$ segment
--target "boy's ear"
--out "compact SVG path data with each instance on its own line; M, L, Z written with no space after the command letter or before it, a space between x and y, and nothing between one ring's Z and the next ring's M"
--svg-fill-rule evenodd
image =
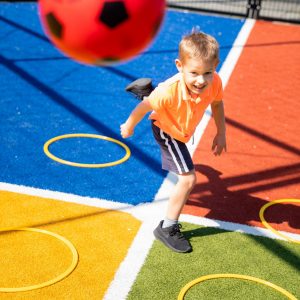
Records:
M216 69L219 63L219 59L217 59L214 64L214 68Z
M182 62L178 59L175 60L175 64L176 66L178 71L181 72L182 72Z

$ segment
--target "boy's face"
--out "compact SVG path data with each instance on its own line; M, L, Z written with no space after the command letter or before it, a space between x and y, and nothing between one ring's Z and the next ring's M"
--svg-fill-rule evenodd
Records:
M185 83L189 91L193 95L200 96L212 83L213 79L213 75L217 65L216 61L209 62L205 62L201 60L197 59L189 58L185 58L184 62L176 58L175 64L176 63L177 70L182 73Z

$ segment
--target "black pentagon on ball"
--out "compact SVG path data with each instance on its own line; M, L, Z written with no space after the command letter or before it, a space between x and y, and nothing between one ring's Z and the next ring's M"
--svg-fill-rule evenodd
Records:
M51 33L56 37L60 39L61 39L62 35L63 26L62 28L62 26L53 13L48 13L46 16L46 18L47 24Z
M95 65L108 65L120 62L121 60L120 58L114 57L104 57L100 59L99 59L94 62Z
M124 1L119 1L109 2L105 1L101 12L99 18L100 21L106 25L111 28L114 28L128 19L129 15L128 14L125 6Z

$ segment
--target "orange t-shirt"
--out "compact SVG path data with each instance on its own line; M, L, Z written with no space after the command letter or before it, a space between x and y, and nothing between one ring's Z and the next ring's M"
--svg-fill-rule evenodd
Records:
M185 143L189 141L209 104L215 101L222 101L223 95L222 81L218 74L215 71L212 84L199 96L195 99L192 98L185 84L180 72L164 82L159 84L157 88L149 95L148 99L153 111L149 118L156 121L153 123L169 135L178 140Z

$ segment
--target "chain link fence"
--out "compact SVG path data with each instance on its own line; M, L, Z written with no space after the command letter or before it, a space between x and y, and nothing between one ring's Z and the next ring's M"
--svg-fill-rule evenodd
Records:
M294 23L300 23L300 0L210 0L167 0L168 5L169 7L200 11L217 13L233 15L258 19L262 19L284 21Z
M224 14L259 19L263 19L296 23L300 23L300 0L167 0L168 7L183 9L200 11ZM0 2L34 2L37 0L0 0Z

